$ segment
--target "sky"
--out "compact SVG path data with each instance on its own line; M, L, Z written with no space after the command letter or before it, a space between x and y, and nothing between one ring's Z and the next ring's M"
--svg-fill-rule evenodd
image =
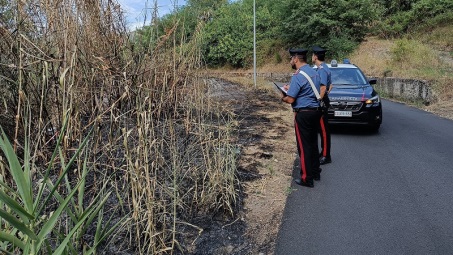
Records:
M128 27L132 30L139 27L143 27L144 17L146 13L148 23L152 14L154 10L154 0L118 0L119 5L120 4L126 18L127 24L128 22ZM169 13L174 9L175 5L180 6L185 4L186 0L157 0L158 10L158 15L162 16Z

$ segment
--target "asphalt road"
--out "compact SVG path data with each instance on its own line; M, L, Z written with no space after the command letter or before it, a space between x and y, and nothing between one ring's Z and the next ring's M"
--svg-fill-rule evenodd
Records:
M301 254L453 254L453 121L444 119L423 111L394 102L383 101L383 123L378 133L362 132L360 128L337 128L332 135L332 163L322 167L321 182L315 182L315 187L311 189L292 184L293 191L288 197L277 241L276 255ZM292 176L298 176L298 159Z

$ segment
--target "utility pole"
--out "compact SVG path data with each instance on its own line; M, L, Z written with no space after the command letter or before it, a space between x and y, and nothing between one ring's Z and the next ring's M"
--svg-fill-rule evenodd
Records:
M253 26L254 40L253 38L254 44L253 60L254 62L254 76L253 74L254 80L254 84L255 90L257 85L256 74L257 76L256 71L256 11L255 0L253 2Z

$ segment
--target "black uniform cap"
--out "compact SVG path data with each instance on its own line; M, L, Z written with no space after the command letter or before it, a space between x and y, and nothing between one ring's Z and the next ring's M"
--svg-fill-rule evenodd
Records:
M315 55L321 55L325 54L327 50L322 48L318 46L314 46L313 45L312 50Z
M302 48L298 49L289 49L289 52L291 56L301 55L305 56L307 54L308 50L304 49L300 49Z

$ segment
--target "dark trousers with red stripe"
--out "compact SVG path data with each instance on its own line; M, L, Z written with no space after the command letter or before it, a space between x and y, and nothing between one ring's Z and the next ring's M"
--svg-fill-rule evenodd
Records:
M330 129L328 123L328 113L326 108L324 111L323 109L322 115L320 119L320 126L319 130L321 141L321 151L320 156L325 157L330 157L331 149L331 136Z
M319 164L318 133L319 121L321 116L321 112L313 110L301 110L295 114L295 129L297 145L298 152L300 157L301 175L301 179L305 182L313 180L313 175L319 173L319 169L320 163Z

